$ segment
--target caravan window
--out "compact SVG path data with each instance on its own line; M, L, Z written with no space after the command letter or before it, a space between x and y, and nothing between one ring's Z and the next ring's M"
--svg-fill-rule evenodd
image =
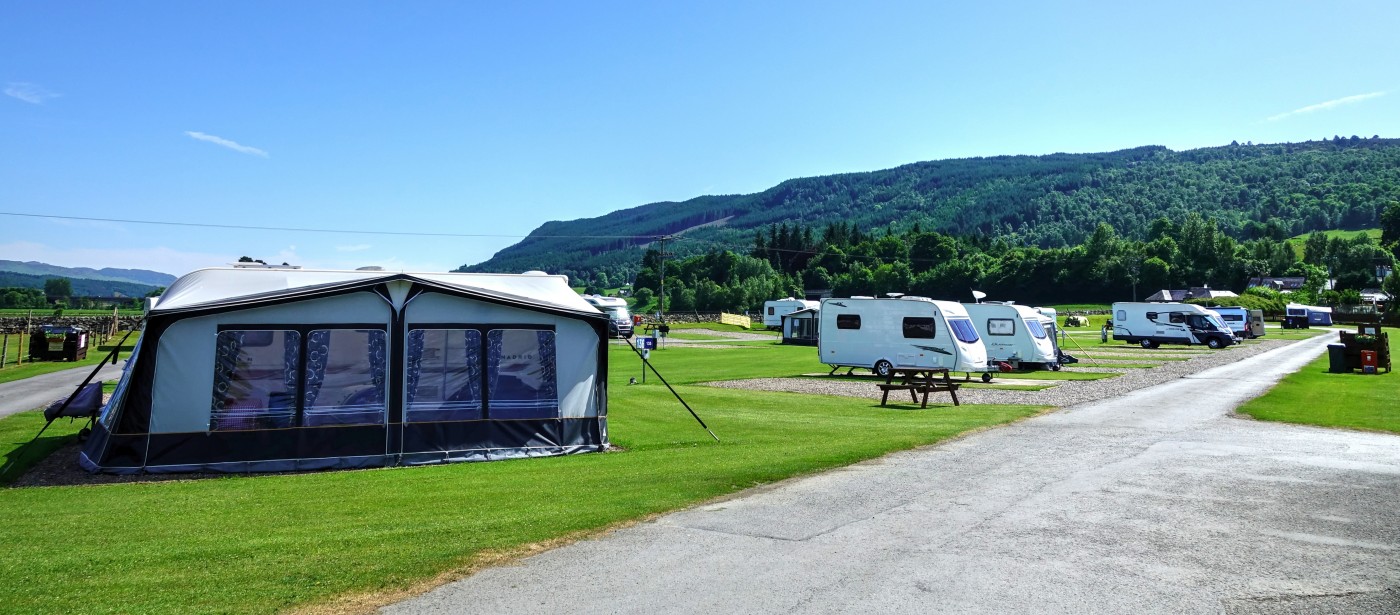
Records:
M386 336L384 330L362 329L312 330L307 337L307 350L305 359L304 426L367 424L383 424L385 419L386 400Z
M905 317L902 324L903 332L903 337L907 338L924 339L931 339L935 338L935 319L931 317Z
M300 332L292 330L260 330L256 331L226 330L217 333L214 381L209 429L213 431L284 428L293 426L296 412L296 394L300 372Z
M836 325L838 329L861 329L861 318L859 314L838 314L836 317Z
M1037 339L1044 339L1047 337L1047 333L1042 324L1038 320L1026 319L1024 321L1029 332Z
M948 324L957 339L965 343L977 343L980 339L971 320L966 318L957 318L955 319L948 319Z
M1231 314L1227 313L1222 315L1224 320L1233 322L1237 321L1241 322L1244 320L1244 316L1239 314Z
M1181 313L1169 313L1169 321L1172 323L1180 324L1185 322L1185 314Z
M482 363L481 332L476 330L448 329L416 329L409 332L407 343L406 385L407 406L404 417L405 422L452 421L482 419Z
M769 306L767 309L767 315L771 316L775 315L775 307Z
M487 396L489 419L517 419L558 418L559 405L557 392L554 331L523 329L498 329L487 332Z
M995 336L1011 336L1015 334L1015 321L1012 319L996 318L989 318L986 325L988 335Z

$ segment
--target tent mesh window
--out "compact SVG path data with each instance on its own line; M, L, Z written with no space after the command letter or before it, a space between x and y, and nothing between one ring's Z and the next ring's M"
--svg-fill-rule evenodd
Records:
M385 421L386 403L386 334L384 330L362 329L312 330L307 338L303 424L309 427L331 425L381 424Z
M559 418L555 355L555 333L550 331L515 329L498 329L487 332L487 394L489 419L524 419Z
M478 330L416 329L409 332L407 346L406 379L407 407L404 418L405 422L427 422L473 420L482 418L482 381L481 334Z
M296 410L295 399L299 366L300 333L288 330L262 330L250 331L228 330L217 333L214 388L209 429L213 431L286 428L293 426Z

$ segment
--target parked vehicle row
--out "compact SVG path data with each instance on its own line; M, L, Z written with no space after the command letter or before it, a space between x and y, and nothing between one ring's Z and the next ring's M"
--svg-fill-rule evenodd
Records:
M1154 302L1117 302L1112 305L1113 339L1138 344L1145 348L1155 348L1163 344L1202 344L1214 349L1227 347L1237 342L1235 333L1220 316L1208 309L1195 304ZM1262 314L1259 322L1262 330Z

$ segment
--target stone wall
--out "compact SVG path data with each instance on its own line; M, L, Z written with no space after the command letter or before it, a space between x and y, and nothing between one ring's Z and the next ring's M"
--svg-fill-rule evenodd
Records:
M10 316L0 318L0 332L10 334L23 332L27 323L34 328L43 325L78 326L96 333L106 332L110 328L112 321L112 316L66 316L62 317L40 316L36 314L32 319ZM120 331L131 330L139 326L141 316L124 316L118 316L118 327Z

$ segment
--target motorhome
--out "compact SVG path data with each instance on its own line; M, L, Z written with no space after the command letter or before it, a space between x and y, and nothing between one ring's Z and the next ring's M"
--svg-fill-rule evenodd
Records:
M633 322L632 317L628 310L626 300L614 297L606 297L598 295L584 295L584 300L609 316L610 321L609 328L610 336L630 339L633 334Z
M1225 324L1240 337L1250 339L1260 337L1265 335L1264 323L1262 310L1256 309L1249 309L1238 306L1212 308L1221 316Z
M818 349L820 360L834 369L842 366L869 368L878 375L887 376L896 368L945 368L957 372L986 372L988 363L986 350L964 306L955 302L937 301L922 297L905 296L897 298L844 298L823 300L820 305Z
M1017 367L1026 365L1054 370L1059 369L1054 343L1043 323L1044 316L1031 307L1001 302L984 302L963 305L977 330L986 350L989 362L1005 362Z
M1113 339L1139 344L1145 348L1155 348L1162 344L1203 344L1213 348L1222 348L1235 343L1234 333L1212 316L1208 310L1198 305L1181 303L1117 302L1112 305L1113 317Z
M788 297L784 299L765 301L763 311L763 325L770 329L779 329L782 325L782 317L797 311L807 309L815 309L820 307L820 302L798 299Z

